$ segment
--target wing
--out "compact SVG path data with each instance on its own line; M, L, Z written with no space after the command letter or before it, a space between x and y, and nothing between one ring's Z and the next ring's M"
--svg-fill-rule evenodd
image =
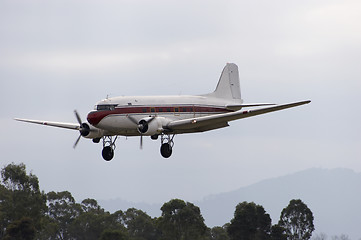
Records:
M75 123L71 123L55 122L48 121L34 120L24 119L16 118L13 120L25 122L32 123L49 126L63 128L75 130L80 130L80 125Z
M281 110L298 106L310 103L312 101L302 101L298 102L280 105L275 106L271 107L252 110L244 111L239 110L234 112L227 113L208 116L192 118L181 120L172 121L165 126L164 125L164 129L168 129L170 131L188 131L194 129L198 129L202 132L202 129L208 130L228 126L228 122L239 119L250 117L267 113Z
M268 106L275 105L277 104L269 103L253 103L255 104L251 103L247 103L249 104L244 104L228 105L227 104L226 109L236 111L240 110L242 108L247 107L251 107Z

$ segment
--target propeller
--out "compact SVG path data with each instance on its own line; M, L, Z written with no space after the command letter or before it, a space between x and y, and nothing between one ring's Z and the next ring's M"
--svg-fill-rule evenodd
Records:
M74 150L75 149L77 145L81 138L81 135L79 135L76 141L73 146Z
M155 119L155 117L151 117L147 120L143 119L138 122L137 121L135 118L130 115L127 115L127 116L133 123L137 125L138 132L140 133L140 149L144 148L143 147L143 134L147 132L148 131L148 127L150 122Z
M152 119L151 119L148 121L147 121L143 119L139 121L138 126L138 131L142 134L147 132L149 127L148 123L150 123Z
M75 115L77 120L79 124L78 131L79 129L80 134L73 146L74 150L75 149L82 136L87 136L90 132L90 128L88 124L87 123L83 123L81 120L80 116L77 111L78 110L74 110Z

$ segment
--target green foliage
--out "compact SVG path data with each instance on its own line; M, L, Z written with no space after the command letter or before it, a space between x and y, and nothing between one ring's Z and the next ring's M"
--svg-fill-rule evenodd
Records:
M12 163L4 167L1 172L2 181L0 187L0 238L4 235L6 230L10 227L15 230L17 226L25 226L29 221L37 233L42 229L42 222L47 209L46 202L46 195L40 191L38 179L35 175L26 173L26 168L24 164L17 165ZM23 220L27 218L27 221Z
M28 176L26 173L26 168L24 164L21 164L17 165L13 163L12 163L3 168L1 172L2 180L2 182L7 189L14 192L15 191L31 191L35 192L39 191L39 185L37 177L31 173Z
M292 199L288 206L282 210L280 218L278 225L284 228L287 235L288 239L293 240L305 240L310 239L314 230L315 230L313 222L314 218L312 213L305 203L300 200L296 200Z
M81 203L77 203L69 191L44 193L40 191L38 178L31 173L27 175L24 163L17 165L13 163L1 168L0 199L0 239L9 240L25 239L54 240L165 240L264 240L309 239L314 229L312 211L300 200L292 200L287 207L283 209L279 223L271 227L271 219L262 206L245 202L237 204L233 219L222 227L207 228L199 208L193 204L179 199L174 199L163 204L161 217L153 218L142 211L134 208L130 208L124 212L120 210L111 214L100 207L95 199L85 199Z
M268 239L270 234L271 226L271 219L269 215L265 211L263 207L254 203L242 202L236 206L234 217L231 222L227 229L230 239L235 240L249 240Z
M271 238L269 239L274 240L287 240L287 236L285 232L285 229L279 225L278 224L271 226Z
M159 232L158 232L155 220L153 219L143 211L135 209L136 208L129 208L125 213L123 216L124 223L128 231L129 236L133 240L153 240L159 239Z
M223 227L222 227L217 226L210 229L210 234L209 239L212 240L228 240L230 239L228 235L227 230Z
M162 239L177 240L184 240L191 239L195 240L200 239L204 239L206 235L207 228L205 224L199 208L191 203L178 199L174 199L164 204L161 208L163 214L159 219L159 226L162 232Z
M127 235L123 231L117 230L105 230L101 235L100 240L127 240L129 239Z
M70 192L66 191L56 193L54 192L50 192L47 194L48 210L48 221L43 232L43 236L47 235L51 236L55 239L70 239L71 235L70 230L72 225L77 217L81 214L82 210L80 204L75 203L75 201Z
M33 222L30 218L26 217L24 217L19 220L17 220L9 224L7 228L4 240L18 240L16 239L23 240L30 240L34 239L36 231Z
M75 213L76 213L75 217L69 226L69 231L70 239L85 240L96 240L101 238L104 239L114 236L115 239L128 239L128 234L127 236L126 230L123 224L123 215L124 215L122 211L118 211L113 214L111 214L100 207L95 199L84 199L80 205L74 204Z
M70 231L73 237L77 239L91 240L95 240L99 239L103 231L107 230L108 226L111 216L109 212L105 212L98 204L96 200L92 199L84 199L81 204L81 211L79 215L73 222L70 227Z

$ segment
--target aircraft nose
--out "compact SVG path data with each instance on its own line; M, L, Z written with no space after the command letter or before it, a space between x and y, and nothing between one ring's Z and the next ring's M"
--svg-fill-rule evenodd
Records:
M87 116L87 119L90 124L96 127L104 118L111 114L111 112L109 111L98 111L94 110L94 111L89 112Z
M98 124L101 121L102 117L103 116L99 116L101 115L97 113L99 112L95 112L95 111L93 112L89 112L87 116L87 120L90 124L94 126Z

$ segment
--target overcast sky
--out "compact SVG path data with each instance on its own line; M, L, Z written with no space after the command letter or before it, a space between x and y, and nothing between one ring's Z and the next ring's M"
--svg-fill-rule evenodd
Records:
M175 197L189 201L200 200L207 195L233 190L267 178L280 176L313 167L330 168L348 168L361 172L361 30L361 2L357 0L327 1L258 0L254 1L85 1L55 0L24 1L0 0L0 87L1 165L24 162L29 170L39 177L41 187L45 192L69 190L78 201L89 197L97 199L121 198L129 201L154 203L165 202ZM159 153L160 141L144 140L143 150L139 150L139 138L118 138L114 160L106 163L101 156L102 146L83 138L75 151L72 147L79 132L16 122L13 117L58 121L77 122L72 111L77 108L84 120L96 102L108 96L135 95L203 94L213 91L223 68L227 62L235 62L239 67L242 97L246 103L265 102L283 103L312 99L311 104L292 109L231 122L230 127L201 134L176 135L172 158L163 159Z

